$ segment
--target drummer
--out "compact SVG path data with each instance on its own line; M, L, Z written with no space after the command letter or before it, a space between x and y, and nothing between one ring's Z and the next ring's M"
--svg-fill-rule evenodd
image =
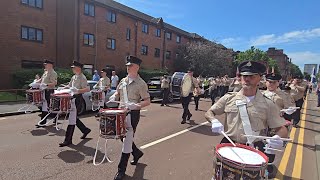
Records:
M120 161L118 165L118 171L114 178L116 180L120 180L124 178L127 165L131 152L133 156L133 161L130 161L131 165L136 165L139 159L143 156L143 152L137 148L133 140L136 129L140 119L140 109L149 105L150 105L150 96L148 92L148 88L146 82L140 77L138 73L142 60L136 57L132 56L128 56L126 65L128 74L127 77L123 78L120 82L115 93L110 97L109 101L114 101L120 98L120 107L126 107L131 111L127 117L126 122L127 131L126 136L123 140L122 152Z
M189 106L192 96L192 94L194 90L198 92L200 91L198 83L195 77L193 77L193 70L194 69L190 68L185 76L190 76L192 80L192 84L191 87L187 87L190 88L189 93L190 94L186 97L181 96L181 100L183 108L183 112L181 124L185 124L187 119L189 121L192 116L192 115L189 110ZM188 78L183 78L183 80L181 81L184 81ZM182 87L184 83L182 82Z
M44 101L42 104L42 111L41 116L40 116L42 121L40 123L39 122L40 126L37 124L36 126L39 127L44 127L46 123L46 118L45 118L48 113L48 111L50 100L50 95L53 94L55 85L57 84L57 73L54 71L53 66L53 61L46 59L43 62L44 68L45 66L45 71L42 76L40 80L41 80L40 88L43 89L44 89Z
M107 76L107 71L106 69L102 69L101 72L101 77L97 83L93 87L94 89L98 89L104 91L102 99L103 99L103 103L100 104L100 107L105 107L105 98L106 94L110 89L110 80Z
M293 114L293 118L294 122L293 121L293 126L297 128L300 120L301 113L301 108L302 108L304 101L304 92L306 91L306 87L303 82L303 77L301 76L295 76L291 83L289 87L291 88L291 94L295 101L296 107L299 107L300 109L296 109L298 110Z
M281 149L283 145L283 141L276 138L287 137L288 131L284 126L286 122L279 115L280 111L270 99L262 95L262 93L257 89L261 78L261 74L265 72L266 68L264 65L253 61L245 61L239 65L239 69L241 77L242 89L238 92L234 92L228 93L220 99L206 112L205 116L208 121L212 123L212 131L219 134L223 131L235 142L245 144L256 147L261 151L264 152L264 144L261 140L251 137L246 138L242 135L256 135L267 136L266 131L268 127L275 129L276 135L272 136L276 139L267 140L268 146L274 149ZM215 116L226 113L225 120L218 120ZM225 143L230 142L224 137L220 143ZM268 153L274 153L270 149Z
M62 147L72 144L72 139L75 127L75 125L78 127L83 134L80 138L85 139L87 135L92 131L84 125L77 116L77 111L76 104L80 104L83 100L82 94L90 91L90 89L88 85L86 76L82 73L83 64L77 61L73 61L72 68L73 73L75 74L71 79L71 80L68 85L63 88L68 89L70 89L74 94L75 99L72 99L71 104L71 109L69 115L69 124L66 131L65 138L64 142L60 143L59 146Z

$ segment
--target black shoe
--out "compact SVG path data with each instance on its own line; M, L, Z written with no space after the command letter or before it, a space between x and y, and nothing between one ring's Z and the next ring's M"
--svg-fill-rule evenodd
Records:
M87 131L83 133L83 135L79 138L81 139L85 139L87 135L91 132L91 129L87 129Z
M198 111L198 108L196 108L195 111Z
M167 105L166 103L165 106L169 107L168 103Z
M191 115L193 114L189 114L187 117L188 122L191 118L193 116Z
M98 113L94 116L97 118L99 118L100 117L100 113Z
M164 104L161 104L161 106L164 106Z
M114 178L114 180L121 180L125 177L125 173L123 172L117 172L117 173Z
M139 160L144 154L143 152L139 151L139 154L135 155L133 159L134 160L129 163L132 165L137 165L137 164Z
M181 124L185 124L186 122L186 120L182 120L181 123Z

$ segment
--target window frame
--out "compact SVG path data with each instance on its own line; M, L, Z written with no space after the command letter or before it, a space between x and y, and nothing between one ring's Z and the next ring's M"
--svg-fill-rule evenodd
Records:
M166 58L165 56L166 59L171 59L171 51L169 51L167 50L165 54ZM167 55L168 54L170 55Z
M172 32L166 32L166 38L168 40L172 40ZM167 35L170 34L170 38L169 39Z
M95 5L93 3L85 2L84 7L84 15L86 16L95 17ZM91 7L93 7L93 15L90 13ZM88 8L88 12L86 12L86 5Z
M26 41L36 42L39 43L43 43L43 29L31 27L29 26L21 25L20 28L20 39ZM34 37L36 39L30 39L30 29L34 30L34 34L35 32ZM23 31L24 27L27 31L27 35L26 33L27 37L25 39L23 36ZM41 32L41 40L38 40L38 32Z
M143 23L142 24L142 32L146 34L150 33L149 32L149 24ZM145 27L146 27L146 28L145 29Z
M93 34L84 32L83 34L83 45L86 46L91 47L95 47L95 35ZM90 39L91 35L93 38L93 45L90 45ZM88 44L85 43L85 37L84 36L87 35L88 37Z
M107 38L107 46L106 44L107 49L112 50L116 50L116 39L111 38ZM109 40L111 40L111 45L109 48Z
M180 44L182 39L182 36L181 35L177 35L176 38L176 43ZM179 42L178 40L179 37Z
M127 28L126 33L126 40L130 41L131 39L131 29L129 28Z
M141 55L146 55L147 57L148 53L148 46L143 44L141 47ZM144 53L144 49L145 47L145 51Z
M107 21L111 23L116 23L117 19L117 16L115 12L113 11L107 11ZM113 18L114 16L114 20L113 22Z
M155 57L160 58L161 51L160 48L155 48L154 58ZM158 52L158 53L157 54L157 52Z
M20 0L20 3L25 6L27 6L33 8L39 9L43 9L44 1L42 0L34 0L34 5L32 5L30 4L30 0ZM40 3L41 1L41 7L37 6L39 1Z
M156 31L155 35L156 33L156 37L161 37L161 29L157 28ZM159 32L159 33L158 34L158 32Z

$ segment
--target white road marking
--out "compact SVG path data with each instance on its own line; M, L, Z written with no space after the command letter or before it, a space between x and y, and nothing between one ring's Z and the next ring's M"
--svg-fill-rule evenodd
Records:
M140 147L141 149L145 149L152 146L162 142L170 139L177 136L192 130L201 126L208 124L210 122L205 121L207 122L204 122L195 126L189 128L176 133L160 139L147 144Z

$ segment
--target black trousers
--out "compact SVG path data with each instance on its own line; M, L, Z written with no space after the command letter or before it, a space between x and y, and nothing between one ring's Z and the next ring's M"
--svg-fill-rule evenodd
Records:
M300 109L298 109L292 114L293 120L293 124L296 125L299 123L301 115L301 111L304 101L302 97L301 99L300 99L295 102L296 106L296 107L300 107Z
M183 109L183 113L182 118L184 120L186 120L187 116L189 116L191 114L189 110L189 105L191 101L192 95L193 94L189 94L189 96L185 97L181 97L181 101Z
M45 91L44 89L45 97L45 98L47 102L47 106L49 109L50 105L50 98L51 94L55 93L54 92L54 89L46 89Z
M197 110L198 110L199 104L200 96L194 96L195 108Z
M170 88L165 88L163 89L162 90L162 105L167 104L168 104L169 89Z
M210 97L212 102L212 106L215 102L215 98L218 96L218 92L217 89L213 89L215 90L211 90Z
M90 129L86 127L78 117L78 116L77 114L76 125L80 130L83 134L84 133L88 131ZM78 94L73 96L75 97L75 101L76 107L79 103L80 105L82 100L83 102L83 99L82 94Z

